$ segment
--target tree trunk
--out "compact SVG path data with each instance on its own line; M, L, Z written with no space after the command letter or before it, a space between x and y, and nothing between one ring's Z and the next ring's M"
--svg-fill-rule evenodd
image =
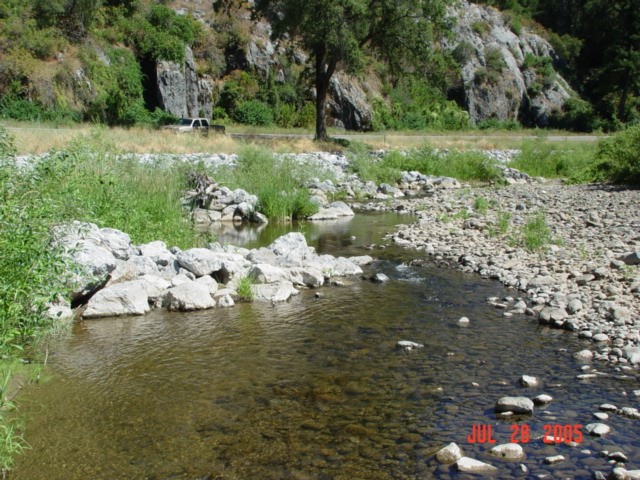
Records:
M624 73L622 85L622 89L618 105L617 112L617 118L622 122L626 122L626 104L628 99L629 89L631 81L630 77L631 73L627 68Z
M330 81L335 69L337 62L335 59L327 59L328 54L325 45L315 48L315 76L316 98L316 128L315 141L324 141L328 139L326 127L326 99L328 92Z

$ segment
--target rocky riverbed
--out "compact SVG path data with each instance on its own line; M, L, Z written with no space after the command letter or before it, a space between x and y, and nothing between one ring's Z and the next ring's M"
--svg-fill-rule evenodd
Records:
M557 182L538 183L534 182L499 188L476 188L442 189L432 191L429 196L417 199L396 199L391 202L364 205L369 209L389 209L416 213L419 219L413 224L400 226L391 237L396 244L422 252L416 259L416 263L433 261L498 280L515 290L513 296L507 300L494 298L488 300L507 315L524 312L537 317L542 324L577 332L580 337L592 341L593 357L624 365L640 363L640 191L602 185L563 185ZM534 252L524 246L525 226L536 218L548 227L547 243Z

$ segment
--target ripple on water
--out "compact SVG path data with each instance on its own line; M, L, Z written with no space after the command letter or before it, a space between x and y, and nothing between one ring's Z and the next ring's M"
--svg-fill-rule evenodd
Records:
M398 267L396 252L374 266L392 279L387 283L357 282L350 288L326 288L320 300L307 291L288 303L276 305L240 304L233 308L191 313L153 312L146 317L89 321L76 325L74 335L51 346L53 381L33 388L23 401L28 418L27 440L33 448L18 459L13 479L211 478L230 479L373 479L458 478L459 474L433 463L432 454L453 440L470 456L499 466L499 479L520 476L518 464L524 463L533 475L551 473L553 477L584 478L585 472L611 469L600 450L623 450L631 465L640 463L638 422L613 414L608 421L613 430L606 438L585 438L579 447L545 445L533 438L542 435L545 423L587 424L600 403L631 404L621 392L638 380L622 382L606 376L582 383L574 380L579 370L571 354L583 347L573 335L541 328L531 318L517 315L507 318L485 302L486 297L507 295L499 284L457 272L432 268ZM527 458L519 463L506 463L486 456L490 446L467 444L466 437L474 423L491 424L499 444L510 440L514 420L497 420L492 408L502 395L533 395L545 392L555 401L518 421L531 428L532 441L524 446ZM413 340L426 346L409 354L395 349L397 340ZM522 373L539 377L542 387L525 389L517 385ZM546 465L543 458L559 454L567 459L555 466ZM464 315L470 319L469 327L461 328L457 320Z

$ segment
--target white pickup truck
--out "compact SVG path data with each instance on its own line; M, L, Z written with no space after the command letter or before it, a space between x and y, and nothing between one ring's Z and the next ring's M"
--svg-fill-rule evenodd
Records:
M208 119L204 118L182 118L177 124L165 126L164 129L170 130L179 133L193 132L194 131L201 132L206 135L211 131L218 133L225 134L225 127L222 125L211 125Z

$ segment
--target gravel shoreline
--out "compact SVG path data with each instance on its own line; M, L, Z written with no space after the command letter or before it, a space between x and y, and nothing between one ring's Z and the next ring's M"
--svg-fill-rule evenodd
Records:
M397 244L427 254L415 262L434 261L495 279L519 291L515 298L490 300L508 316L516 312L535 315L542 324L577 332L580 336L593 342L594 358L626 366L640 364L640 200L640 191L604 185L563 185L557 182L517 184L502 188L471 188L436 190L425 198L396 199L381 206L365 205L365 209L385 209L415 213L418 217L415 223L401 226L389 237ZM552 243L539 252L528 251L517 241L522 228L535 214L543 215L551 231ZM511 218L506 235L497 230L499 216ZM488 205L486 212L478 212L474 207L478 197L484 197Z

